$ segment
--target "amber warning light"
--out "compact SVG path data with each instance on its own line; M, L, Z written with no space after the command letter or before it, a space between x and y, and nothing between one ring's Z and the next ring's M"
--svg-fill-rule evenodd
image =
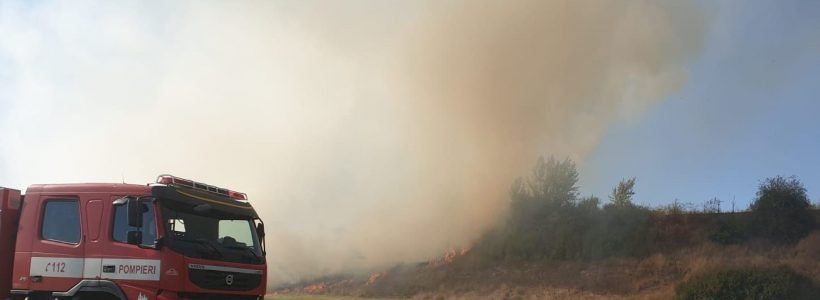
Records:
M165 174L158 176L156 183L177 186L182 186L210 192L228 197L235 200L240 200L247 201L248 199L247 194L199 182L170 175Z

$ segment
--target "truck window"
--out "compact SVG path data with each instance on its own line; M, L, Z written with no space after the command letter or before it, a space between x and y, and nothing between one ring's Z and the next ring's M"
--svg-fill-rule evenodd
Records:
M184 236L185 231L186 232L185 228L185 224L183 219L169 219L168 221L168 225L171 230L172 233L176 236Z
M225 237L233 238L233 242L245 247L254 245L253 239L251 235L250 224L247 220L220 220L218 229L220 242L225 243Z
M42 239L73 244L78 244L80 241L81 233L79 213L79 205L77 200L61 199L59 200L50 200L46 201L41 225L41 233Z
M127 209L126 205L114 205L115 211L112 232L112 236L113 240L118 242L127 243L127 231L142 231L143 240L142 245L149 246L153 246L157 237L154 209L154 205L146 202L142 204L147 207L147 211L143 215L143 227L139 229L135 227L128 226L127 219Z

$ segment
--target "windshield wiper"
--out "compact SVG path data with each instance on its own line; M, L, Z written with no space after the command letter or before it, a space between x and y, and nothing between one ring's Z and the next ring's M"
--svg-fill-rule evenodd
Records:
M224 246L224 247L232 249L241 249L252 254L256 259L260 260L263 258L260 256L254 251L248 247L244 246Z
M218 258L224 258L224 254L215 246L209 241L204 239L176 239L178 240L187 242L191 242L200 245L209 246L213 251L215 253L220 257Z

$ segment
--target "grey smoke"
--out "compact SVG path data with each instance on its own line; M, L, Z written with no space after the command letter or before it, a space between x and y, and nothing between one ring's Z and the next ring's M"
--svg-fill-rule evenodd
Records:
M344 270L357 270L431 258L450 248L467 246L505 214L507 187L514 178L524 174L538 155L548 153L583 161L610 124L634 119L686 83L685 65L700 49L707 21L696 4L670 1L373 1L329 2L285 1L281 2L99 3L0 3L0 66L9 68L1 72L0 163L5 165L1 183L19 187L35 182L118 181L145 183L164 171L247 192L267 223L271 283L281 283Z

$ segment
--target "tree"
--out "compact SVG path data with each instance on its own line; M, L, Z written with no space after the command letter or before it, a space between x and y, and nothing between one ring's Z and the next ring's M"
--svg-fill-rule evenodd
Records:
M621 180L617 186L613 189L613 193L609 197L611 205L615 207L630 207L634 206L632 200L632 196L635 194L634 189L636 179L634 176L633 178Z
M562 161L558 161L552 156L546 162L543 157L539 157L537 162L528 181L528 186L533 197L539 201L551 202L551 204L565 205L574 202L578 196L578 189L577 185L578 177L578 173L574 162L567 158Z
M776 242L785 243L794 243L807 235L816 226L813 217L809 211L810 203L805 188L799 180L794 176L786 178L779 176L765 179L760 185L756 197L750 208L752 213L750 227L755 235L766 238Z
M553 156L546 160L540 156L529 178L516 180L510 188L511 204L511 214L508 220L506 243L503 250L508 258L521 259L536 259L549 258L562 259L575 254L567 249L578 243L577 236L570 234L578 229L579 223L573 212L578 194L578 189L577 185L578 175L575 165L570 159L556 160Z
M594 210L599 208L600 203L600 199L597 197L593 195L590 196L581 198L578 203L578 207L582 209L589 210Z
M614 256L638 256L647 253L646 238L650 211L646 208L632 203L635 178L624 180L615 188L610 199L613 203L606 204L602 209L599 198L592 196L579 198L577 182L578 174L574 163L570 159L557 160L553 157L546 159L538 158L530 176L517 179L510 188L510 215L504 227L484 236L478 244L477 252L489 258L513 261L549 261L573 259L596 259Z

